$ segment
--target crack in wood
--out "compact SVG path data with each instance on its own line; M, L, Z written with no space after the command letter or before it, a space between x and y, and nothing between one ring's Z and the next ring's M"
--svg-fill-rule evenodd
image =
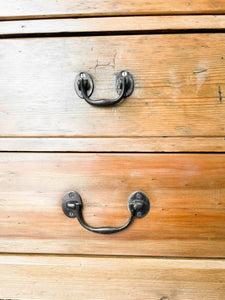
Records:
M223 100L222 95L221 87L219 86L218 86L219 100L219 101L221 104Z

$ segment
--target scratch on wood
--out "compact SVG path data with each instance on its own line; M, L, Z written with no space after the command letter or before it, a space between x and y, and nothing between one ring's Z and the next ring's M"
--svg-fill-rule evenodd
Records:
M218 86L219 100L221 104L223 99L222 96L221 88L222 87Z
M96 63L94 67L95 72L97 68L100 67L105 67L110 66L110 62L105 64L100 64L98 59L96 59Z
M97 57L96 62L96 63L93 69L94 69L96 73L96 69L100 67L100 68L104 67L102 68L107 67L111 67L115 69L116 65L117 54L117 50L114 54L113 58L111 59L113 60L107 63L99 63L99 59Z
M204 73L202 72L207 72L207 69L202 69L198 70L194 70L193 73L193 74Z
M175 129L183 134L191 135L189 134L191 134L191 130L186 126L176 126Z
M116 51L113 58L113 67L115 70L116 65L117 51L116 49Z
M215 9L220 9L221 7L221 5L216 2L218 1L210 1L209 3L212 8Z

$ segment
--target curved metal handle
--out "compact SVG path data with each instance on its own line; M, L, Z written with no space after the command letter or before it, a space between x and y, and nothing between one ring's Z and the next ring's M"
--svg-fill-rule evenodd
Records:
M92 227L86 224L83 218L82 213L83 202L79 194L74 191L70 191L65 194L62 200L62 208L65 215L71 218L77 218L80 224L86 229L93 232L103 234L110 234L118 232L123 230L127 228L131 223L134 217L138 218L142 218L148 214L150 207L149 200L145 193L141 192L142 191L137 191L131 194L128 200L128 206L130 213L130 217L126 224L122 226L118 227Z
M116 90L119 96L115 99L102 99L96 100L90 99L91 94L92 95L94 88L94 83L92 78L90 74L85 72L82 72L77 75L75 81L75 88L77 95L81 98L82 98L88 103L92 105L99 106L108 106L116 104L122 100L124 98L128 97L132 94L134 87L134 81L132 76L129 72L125 71L122 71L116 75Z

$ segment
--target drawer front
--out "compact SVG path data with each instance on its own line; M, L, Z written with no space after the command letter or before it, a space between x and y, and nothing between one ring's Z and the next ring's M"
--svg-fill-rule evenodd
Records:
M1 180L0 201L0 252L86 254L141 255L196 257L225 257L225 201L225 154L68 154L50 153L46 154L10 153L1 153L0 158L0 176ZM61 207L61 203L64 193L73 190L77 191L83 199L83 213L84 219L90 226L122 226L128 218L127 199L132 192L140 190L146 193L150 200L151 208L147 216L142 219L137 219L125 230L115 234L103 235L90 232L81 227L77 219L71 219L65 216Z
M1 67L0 80L0 101L1 111L0 126L1 130L0 136L5 137L19 136L24 137L60 137L132 137L167 136L171 137L216 136L224 136L225 131L224 120L225 104L223 97L225 90L225 34L180 34L133 36L46 38L14 39L6 39L0 40L0 63ZM116 97L115 84L115 75L122 70L128 70L134 77L135 87L131 96L120 103L111 107L98 107L90 105L76 95L74 88L75 76L81 71L89 72L93 76L95 85L93 99Z
M4 255L0 257L0 281L1 279L0 292L1 296L5 299L18 299L22 300L29 299L86 299L97 300L114 299L119 296L123 299L170 300L197 300L201 299L214 300L218 300L223 299L225 287L225 260L183 260L135 258L109 258L74 257L68 256Z
M131 0L122 1L116 0L94 0L96 1L88 0L84 1L80 0L72 1L64 0L60 1L54 0L43 1L39 0L32 1L26 0L10 0L6 1L1 1L0 6L0 19L29 18L65 16L82 16L89 15L93 16L104 15L124 15L169 14L175 14L180 13L184 14L193 13L224 13L225 9L225 5L223 0L210 1L208 0L194 0L190 1L176 0L170 0L166 1L162 0L155 0L151 1L139 0L138 2Z

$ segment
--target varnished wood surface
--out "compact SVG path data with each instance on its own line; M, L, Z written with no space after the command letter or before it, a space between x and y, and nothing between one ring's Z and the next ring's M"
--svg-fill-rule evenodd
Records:
M0 138L0 151L8 151L43 152L49 152L53 151L60 152L123 152L225 152L225 138L223 137L218 138L190 137L177 137L173 138L169 137L131 138L93 138L88 138Z
M123 299L170 300L197 300L201 299L208 300L223 300L225 289L225 260L183 260L135 258L97 257L47 256L4 255L0 257L0 278L1 282L0 289L1 296L5 299L18 299L22 300L29 299L68 299L95 300L115 299L119 297Z
M0 102L1 112L0 125L2 137L13 136L46 137L50 136L59 137L111 137L184 136L199 136L224 137L225 132L224 119L225 103L223 98L225 87L224 75L225 71L225 34L181 34L126 36L47 38L13 39L0 40L0 64L1 68L0 79ZM112 107L92 107L74 93L74 79L76 74L81 71L87 71L94 77L95 87L93 98L116 97L114 88L115 74L122 70L128 70L134 75L135 87L133 94L122 103Z
M171 256L188 257L225 257L225 251L225 158L225 154L83 154L31 153L1 153L0 158L0 252L86 254L129 255ZM137 190L142 190L148 195L151 205L150 213L145 218L136 220L125 230L119 233L111 235L99 235L88 231L81 227L77 220L70 219L63 214L61 207L61 200L65 192L75 190L80 193L84 203L84 217L87 223L93 226L119 226L124 224L128 218L127 200L130 194Z
M145 31L168 30L181 30L218 29L225 29L225 16L221 15L194 15L184 16L177 15L175 16L150 16L120 17L83 18L49 19L33 20L11 21L4 21L0 22L0 35L32 34L61 33L77 33L100 32L104 33L111 32L122 32Z
M74 1L68 0L61 0L63 1L51 0L46 1L36 0L31 1L27 0L13 0L3 1L0 2L0 19L31 18L46 18L55 17L78 16L88 16L133 15L173 14L189 14L220 13L225 13L225 4L223 0L171 0L167 1L161 0L154 0L150 1L142 0L137 1L129 0L121 0L123 1L115 0L114 1L108 0L85 0L87 1L79 0Z

